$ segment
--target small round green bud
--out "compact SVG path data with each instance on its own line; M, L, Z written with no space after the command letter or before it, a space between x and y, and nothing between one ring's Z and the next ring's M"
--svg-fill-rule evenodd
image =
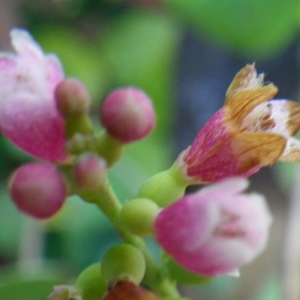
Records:
M104 256L101 265L101 273L103 277L108 283L113 281L117 279L127 279L137 284L141 282L144 276L145 272L145 260L143 255L141 251L135 247L129 244L123 244L121 245L117 245L108 250L108 251Z
M125 203L120 212L119 216L119 220L120 224L125 226L128 230L137 235L143 236L152 235L152 225L156 217L157 213L160 209L158 205L150 199L142 198L138 198Z
M82 292L82 298L85 300L97 300L102 299L103 296L107 288L107 285L101 275L101 268L100 263L95 263L84 270L78 277L74 285L74 287Z
M83 84L78 80L73 78L69 78L60 82L57 86L55 90L55 97L58 108L62 115L66 117L81 115L87 113L91 104L91 100L88 92Z
M68 141L66 147L66 149L69 154L76 155L94 150L96 143L95 139L94 139L93 135L87 134L87 135L79 133L75 133Z

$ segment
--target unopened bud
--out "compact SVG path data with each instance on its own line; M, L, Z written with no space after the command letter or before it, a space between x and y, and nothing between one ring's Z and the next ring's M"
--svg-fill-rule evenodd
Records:
M122 208L119 215L119 221L121 225L123 225L134 234L142 236L152 235L152 228L157 214L160 208L155 202L149 199L143 198L138 198L133 200L126 202Z
M103 103L100 114L100 118L104 127L105 127L108 133L115 138L123 143L129 143L144 138L151 132L154 127L156 122L156 118L150 98L141 90L133 87L129 87L127 88L121 88L114 91L107 96Z
M137 248L129 244L124 244L120 245L117 245L110 248L103 258L101 266L101 273L103 277L108 283L113 281L117 279L127 279L137 284L141 282L144 276L145 272L145 260L143 255L141 251Z
M104 159L96 155L92 154L82 154L79 158L74 167L73 172L74 177L79 187L90 190L95 190L99 188L104 184L106 176L106 163Z
M89 94L84 85L77 79L70 78L62 81L58 84L55 90L55 97L58 108L62 115L66 117L75 116L84 114L88 112L91 102Z
M33 217L40 219L44 219L52 217L60 209L64 202L67 195L67 189L63 178L55 166L49 163L41 162L33 162L22 166L14 172L10 181L10 191L12 199L18 208L25 213Z
M86 268L78 277L74 285L74 287L80 290L82 294L82 298L85 300L97 300L102 299L103 296L107 288L107 284L106 283L103 279L101 275L101 270L100 263L96 263Z

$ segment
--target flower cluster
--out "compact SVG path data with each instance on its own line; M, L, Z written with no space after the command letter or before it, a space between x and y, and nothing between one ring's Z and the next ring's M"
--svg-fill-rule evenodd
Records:
M182 152L169 170L156 174L143 185L135 198L122 205L110 185L106 172L121 156L126 145L148 136L155 126L156 118L151 100L142 90L133 87L121 88L110 93L102 104L99 116L103 127L101 132L95 131L93 123L89 116L91 99L84 85L76 79L65 78L61 64L56 56L44 54L40 47L25 30L15 29L12 33L12 42L17 54L5 53L0 54L0 131L10 140L23 150L43 161L29 163L17 169L9 181L11 196L17 207L28 215L40 219L50 218L59 211L68 195L77 194L85 201L96 205L114 225L125 243L113 247L104 255L102 263L91 266L81 273L73 287L59 285L48 299L114 299L115 295L125 295L123 299L130 299L130 295L134 295L135 299L181 299L173 284L174 280L187 283L195 282L202 283L205 277L211 278L234 272L257 257L266 247L272 218L263 195L244 193L249 184L246 179L262 167L270 165L278 160L300 161L300 142L293 137L300 128L300 104L287 100L271 100L278 90L273 84L263 85L263 74L257 75L254 65L247 65L236 75L227 92L224 106L214 115L200 131L192 145ZM146 235L152 235L167 254L168 262L159 267L151 257L143 240ZM184 195L186 186L201 183L214 183L193 194ZM138 287L140 283L152 289L156 294ZM163 278L157 276L163 272L167 275ZM187 274L184 280L182 274Z

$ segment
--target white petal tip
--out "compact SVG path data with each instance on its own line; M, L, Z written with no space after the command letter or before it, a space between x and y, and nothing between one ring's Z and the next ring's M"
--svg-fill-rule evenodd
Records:
M237 270L234 270L226 274L226 276L235 277L237 278L240 277L240 273L239 269L235 269Z

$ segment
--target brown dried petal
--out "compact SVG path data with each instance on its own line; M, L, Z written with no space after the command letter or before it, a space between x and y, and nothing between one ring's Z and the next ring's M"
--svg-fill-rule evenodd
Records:
M276 134L270 133L257 132L255 133L245 133L236 135L234 141L234 148L239 159L242 164L240 170L241 173L251 169L256 166L267 166L272 164L279 160L280 157L284 151L287 141L285 137Z
M230 100L235 93L241 90L252 88L256 88L262 86L264 77L263 73L257 76L257 73L255 68L255 64L250 65L248 64L238 72L234 78L226 93L226 97L225 104L230 101Z
M226 103L226 121L231 121L234 127L238 127L242 124L243 120L255 107L264 102L272 98L278 91L277 87L272 84L262 87L249 89L240 91L236 93L231 97L230 101Z
M288 119L288 120L286 123L287 128L291 136L293 136L299 131L300 127L300 103L295 102L291 101L288 101L288 108L290 113Z

